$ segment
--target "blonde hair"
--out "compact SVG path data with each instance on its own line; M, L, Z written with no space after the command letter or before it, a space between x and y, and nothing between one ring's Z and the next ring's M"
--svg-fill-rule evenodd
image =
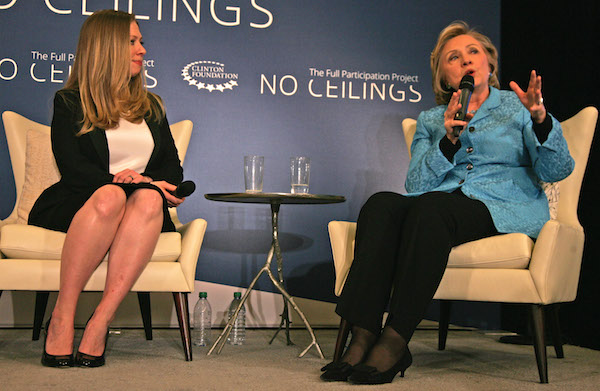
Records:
M437 104L448 104L454 90L448 87L443 79L441 72L440 60L442 55L442 51L446 43L450 40L461 35L468 35L474 38L481 44L485 51L490 66L491 74L488 82L492 87L500 88L498 76L498 51L489 38L472 28L464 21L455 21L442 30L439 35L437 42L430 56L430 63L432 74L432 83L435 96L435 100Z
M78 135L88 133L96 127L103 129L111 129L116 127L120 118L139 124L146 114L157 120L165 114L160 99L146 90L143 66L139 74L131 78L130 71L131 56L129 39L131 23L136 21L134 15L122 11L102 10L93 13L82 25L73 68L64 89L69 90L78 90L83 112L83 120L82 127Z

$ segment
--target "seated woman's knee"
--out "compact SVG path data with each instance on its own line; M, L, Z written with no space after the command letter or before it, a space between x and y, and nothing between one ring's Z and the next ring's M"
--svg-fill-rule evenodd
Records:
M379 216L383 213L384 215L388 215L391 210L395 209L398 203L404 197L401 195L393 192L389 192L380 192L376 193L369 197L369 198L362 207L360 212L360 216Z
M149 218L162 214L163 200L161 194L157 190L151 189L139 189L132 194L128 203L128 208L131 207L135 208L137 213L138 213Z
M105 185L94 192L89 201L92 205L95 211L100 215L106 217L112 217L122 213L125 206L126 198L125 192L120 187L112 185Z
M368 208L379 207L394 201L399 195L399 194L393 192L385 191L381 191L383 192L378 192L369 197L369 198L364 204L363 208Z

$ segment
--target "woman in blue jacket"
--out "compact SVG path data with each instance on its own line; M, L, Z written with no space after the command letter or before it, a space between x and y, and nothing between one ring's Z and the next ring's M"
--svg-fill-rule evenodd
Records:
M408 342L430 303L443 275L451 248L460 244L501 233L520 232L535 238L549 217L548 202L539 183L560 181L570 174L574 166L559 122L546 111L541 92L541 77L532 70L527 90L523 91L514 81L510 83L511 91L499 91L497 50L488 38L472 29L464 22L454 22L443 30L431 55L433 87L438 106L419 114L406 183L407 195L385 192L374 194L363 206L358 218L354 260L336 310L338 314L352 325L352 339L340 361L324 366L322 380L372 384L391 382L399 371L402 375L412 362ZM466 74L474 78L474 88L464 121L454 119L459 109L459 84ZM389 302L389 316L382 330L382 317ZM456 136L452 130L458 125L463 130Z

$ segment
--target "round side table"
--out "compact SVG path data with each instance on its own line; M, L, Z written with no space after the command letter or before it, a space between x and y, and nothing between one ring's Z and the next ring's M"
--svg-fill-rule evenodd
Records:
M212 201L259 204L270 204L271 208L272 228L272 244L267 256L266 262L251 282L235 312L206 355L210 355L216 347L218 355L221 352L240 310L244 304L250 292L262 274L266 273L274 285L283 294L284 306L280 326L271 340L272 342L280 330L285 326L288 346L292 344L289 335L289 322L288 302L302 319L312 339L311 343L301 353L298 357L303 357L313 345L316 348L321 358L325 358L317 341L313 330L305 316L284 287L283 268L283 261L278 236L278 217L281 204L323 204L340 203L346 201L344 196L332 195L277 193L214 193L212 194L205 194L205 198ZM271 264L274 253L276 257L278 277L276 279L271 269Z

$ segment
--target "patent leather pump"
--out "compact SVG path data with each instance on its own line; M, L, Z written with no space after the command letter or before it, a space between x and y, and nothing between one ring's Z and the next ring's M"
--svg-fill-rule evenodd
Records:
M84 367L91 368L103 366L105 365L105 357L104 352L99 356L95 356L83 353L79 351L76 354L75 361L76 365L80 367Z
M52 355L47 353L46 348L46 344L51 316L50 317L45 324L44 343L44 347L43 354L41 360L42 365L49 367L61 368L74 367L74 359L73 354L67 355Z
M78 350L75 357L75 364L80 367L94 368L106 365L105 364L105 355L106 347L109 335L109 331L108 329L105 338L105 343L103 352L100 356L96 356L84 353L83 353ZM86 321L86 328L89 322L89 318L87 323Z

